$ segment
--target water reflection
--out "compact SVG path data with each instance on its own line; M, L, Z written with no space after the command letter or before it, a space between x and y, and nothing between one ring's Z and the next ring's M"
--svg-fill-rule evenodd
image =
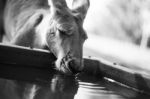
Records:
M84 73L82 73L77 76L66 76L56 72L50 72L49 70L41 69L27 69L23 68L19 70L17 69L19 68L10 69L10 72L9 69L0 68L0 77L1 75L0 82L0 99L148 99L149 95L140 94L137 92L128 88L123 87L113 82L110 82L104 79L91 76Z
M82 76L79 76L78 80L79 86L78 91L74 98L75 99L126 99L125 97L118 94L111 90L108 90L106 86L106 81L103 79L97 79L96 77L88 76L84 76L83 78L83 74ZM90 81L87 81L88 80Z
M98 84L87 83L85 82L80 82L80 88L79 86L78 91L74 98L75 99L100 99L98 98L105 99L122 99L120 95L115 94L111 91L109 91L103 86L103 82L102 85L102 86Z
M51 82L40 82L34 83L23 81L14 80L0 79L0 98L3 99L73 99L74 95L77 91L78 86L74 79L74 77L67 77L57 74L55 74L51 80Z

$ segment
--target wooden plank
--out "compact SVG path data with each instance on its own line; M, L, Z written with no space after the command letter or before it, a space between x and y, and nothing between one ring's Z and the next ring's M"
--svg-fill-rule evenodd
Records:
M11 65L15 64L19 65L20 63L20 65L29 66L44 67L48 67L48 66L52 65L52 63L57 59L53 56L54 55L45 50L41 50L28 48L24 47L16 46L10 46L2 44L0 44L0 63L3 64L13 64Z
M102 59L96 60L89 59L85 59L85 67L84 71L90 73L94 75L98 75L100 74L101 76L109 78L114 80L120 83L125 85L139 90L147 93L150 94L150 73L149 75L147 74L143 74L141 70L141 72L136 70L137 69L133 69L125 67L118 65L115 63L110 62Z
M107 62L108 63L104 62L100 62L99 64L100 72L102 72L103 75L107 77L115 80L125 85L141 90L145 91L149 93L150 93L150 75L148 75L142 74L142 70L141 73L139 70L138 73L136 69L133 69L125 67L115 64L114 64Z

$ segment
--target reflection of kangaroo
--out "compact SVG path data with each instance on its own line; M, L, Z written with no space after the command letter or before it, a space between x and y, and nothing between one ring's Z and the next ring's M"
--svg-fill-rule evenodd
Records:
M89 6L89 1L87 0L74 0L73 2L72 9L68 8L65 0L8 0L5 7L4 14L4 23L5 33L3 36L3 42L17 45L30 47L39 48L44 49L42 48L48 47L53 54L57 57L56 64L56 69L68 74L75 73L82 70L83 69L82 54L82 49L84 41L87 37L82 27L83 21L86 15L87 10Z
M37 84L35 83L31 83L19 81L8 80L4 79L0 79L0 98L3 99L61 99L73 99L74 96L77 91L78 87L77 83L74 76L65 76L57 74L55 74L51 79L51 81L46 83L43 83L37 82Z

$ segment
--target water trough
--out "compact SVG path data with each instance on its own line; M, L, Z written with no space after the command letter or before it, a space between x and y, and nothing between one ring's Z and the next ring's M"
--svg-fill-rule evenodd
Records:
M145 75L139 71L116 64L118 63L113 63L105 60L103 59L98 60L89 58L84 58L84 61L85 67L83 71L84 72L91 75L99 77L105 77L116 81L120 83L125 86L131 87L138 90L143 91L150 94L150 75ZM48 52L50 51L35 49L27 48L25 47L5 45L4 44L0 44L0 67L1 69L6 66L21 66L31 68L29 67L36 68L44 68L52 70L54 70L54 67L53 62L57 59L53 56L54 55ZM6 71L0 71L0 73L4 72Z

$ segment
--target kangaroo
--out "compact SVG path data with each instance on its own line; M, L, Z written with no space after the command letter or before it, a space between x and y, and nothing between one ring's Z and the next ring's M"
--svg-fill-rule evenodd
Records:
M83 44L86 39L87 39L87 35L82 26L87 12L89 7L89 0L73 0L71 9L68 7L66 1L64 0L7 0L5 6L3 13L4 32L2 40L3 43L7 43L15 45L23 46L27 47L44 49L47 48L57 57L57 59L55 63L56 69L64 73L69 74L74 74L80 71L84 68L82 54Z

